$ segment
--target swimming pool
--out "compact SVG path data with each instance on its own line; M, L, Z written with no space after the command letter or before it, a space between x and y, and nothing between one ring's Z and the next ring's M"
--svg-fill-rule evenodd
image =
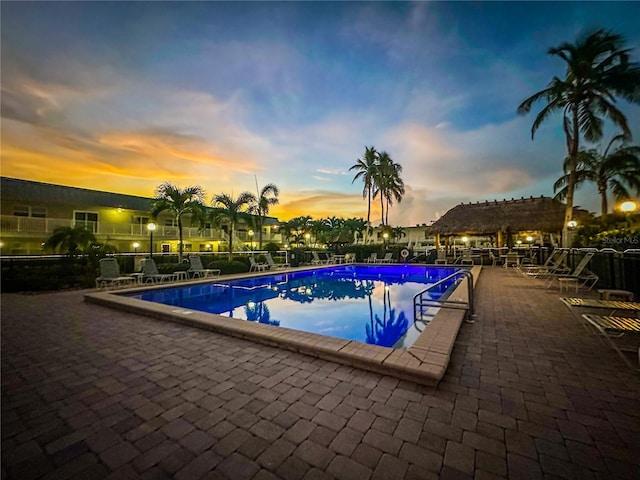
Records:
M387 347L408 348L419 333L409 331L413 321L413 296L428 286L455 272L458 268L415 265L342 265L311 270L271 274L239 279L170 287L123 294L132 298L230 317L236 319L276 326ZM454 279L429 293L436 300L455 284Z

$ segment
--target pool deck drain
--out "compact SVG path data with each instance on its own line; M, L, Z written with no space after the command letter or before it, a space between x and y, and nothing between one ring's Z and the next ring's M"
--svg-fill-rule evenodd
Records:
M188 326L204 329L294 351L303 354L430 386L436 386L445 374L459 329L464 319L465 311L441 308L409 349L396 349L285 328L244 321L213 314L145 301L108 292L85 294L85 301ZM463 300L467 299L467 280L462 280L449 297ZM472 272L475 283L479 277L482 267L474 265ZM229 280L247 276L232 276L223 278ZM302 271L293 268L289 272Z

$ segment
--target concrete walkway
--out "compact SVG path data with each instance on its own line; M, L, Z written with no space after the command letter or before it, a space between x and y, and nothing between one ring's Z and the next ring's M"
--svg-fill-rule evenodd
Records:
M437 390L226 336L169 324L84 303L81 292L34 295L2 295L2 479L92 479L165 478L296 479L335 478L353 480L379 479L602 478L640 479L640 376L627 369L615 353L584 330L558 300L558 294L502 268L485 268L477 286L478 323L462 326L448 371Z

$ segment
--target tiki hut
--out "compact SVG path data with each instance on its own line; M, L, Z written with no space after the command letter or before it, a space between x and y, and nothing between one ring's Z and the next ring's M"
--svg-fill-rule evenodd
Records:
M436 243L440 244L440 237L457 236L486 236L495 237L497 241L497 246L510 245L511 235L521 232L529 232L534 233L541 238L545 233L560 236L563 228L565 209L565 204L548 197L535 197L497 201L497 200L457 205L446 213L429 228L429 233L436 236ZM587 211L574 207L574 219L579 221L590 215Z

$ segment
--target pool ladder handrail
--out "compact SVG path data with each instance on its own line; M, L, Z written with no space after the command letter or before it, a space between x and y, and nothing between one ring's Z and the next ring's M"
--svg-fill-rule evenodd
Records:
M465 315L467 323L474 323L476 319L476 315L474 309L473 282L473 275L470 270L464 269L455 272L429 286L417 294L413 297L414 313L414 325L418 319L418 307L422 315L422 307L434 307L458 309L462 309L468 311ZM433 289L458 276L463 276L467 279L468 297L468 301L454 300L444 300L424 299L423 295Z

